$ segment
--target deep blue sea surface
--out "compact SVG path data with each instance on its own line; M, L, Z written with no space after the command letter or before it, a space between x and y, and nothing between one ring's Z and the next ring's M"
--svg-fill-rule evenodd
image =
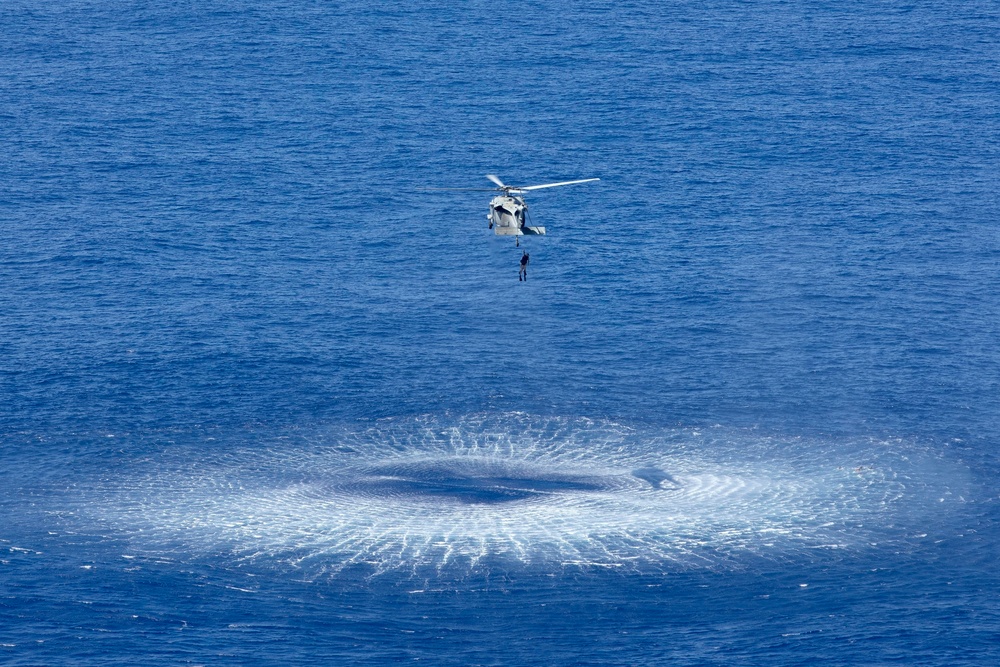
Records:
M7 665L377 665L419 661L436 665L1000 665L1000 6L994 0L878 1L467 2L7 0L0 5L0 663ZM549 231L518 246L486 228L488 193L442 188L490 188L487 172L517 186L596 177L601 181L528 193L532 222ZM522 247L531 253L528 282L516 280Z

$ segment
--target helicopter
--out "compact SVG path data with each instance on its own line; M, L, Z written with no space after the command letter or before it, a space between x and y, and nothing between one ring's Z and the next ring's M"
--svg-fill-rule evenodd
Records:
M599 181L599 178L594 178L527 186L512 186L506 185L495 175L487 173L486 178L495 184L501 193L493 198L489 204L489 212L487 216L489 227L499 236L545 235L545 227L537 226L528 226L527 221L527 213L528 207L523 198L525 192L546 188L590 182Z

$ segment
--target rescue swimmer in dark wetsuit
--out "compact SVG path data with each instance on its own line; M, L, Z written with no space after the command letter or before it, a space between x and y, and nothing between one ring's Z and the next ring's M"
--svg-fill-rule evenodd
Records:
M529 254L525 250L520 260L519 281L527 281L527 266L529 262Z

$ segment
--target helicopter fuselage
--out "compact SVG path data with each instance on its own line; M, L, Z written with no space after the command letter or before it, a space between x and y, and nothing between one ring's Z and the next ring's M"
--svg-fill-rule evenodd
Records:
M527 205L521 197L505 194L494 197L490 202L487 217L496 235L545 235L545 227L532 227L525 224L526 219Z

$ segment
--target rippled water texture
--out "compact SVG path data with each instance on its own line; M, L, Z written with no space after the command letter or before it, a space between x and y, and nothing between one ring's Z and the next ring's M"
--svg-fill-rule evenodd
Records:
M995 0L762 0L384 3L356 0L202 0L195 2L0 1L0 665L456 665L1000 665L1000 345L1000 8ZM596 178L600 181L528 192L531 222L548 231L515 243L487 229L489 173L518 185ZM516 280L522 248L531 253L529 282Z
M723 429L637 430L617 423L508 414L446 419L389 420L360 431L329 431L304 440L283 438L251 448L184 448L134 462L103 480L98 494L80 498L82 515L105 521L129 539L135 554L182 556L223 552L230 561L304 570L312 578L361 564L376 573L389 571L448 577L531 566L553 573L570 568L610 567L643 572L744 568L757 561L793 561L812 551L845 550L856 553L894 544L939 524L966 502L968 475L957 466L902 442L782 439Z

